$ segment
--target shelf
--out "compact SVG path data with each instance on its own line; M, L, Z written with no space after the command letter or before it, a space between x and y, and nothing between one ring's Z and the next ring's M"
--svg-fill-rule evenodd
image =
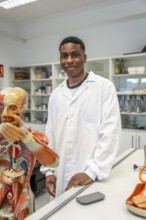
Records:
M121 115L129 115L133 116L131 115L140 116L146 116L146 112L136 113L138 112L121 112Z
M15 86L23 88L28 94L29 100L29 110L26 111L24 117L24 121L27 123L31 123L42 124L46 123L48 111L47 112L48 107L48 103L49 97L52 91L52 78L53 80L52 73L52 64L43 65L39 65L26 67L10 67L10 82L11 86ZM24 73L26 73L27 71L27 77L29 77L29 79L23 79L24 78L26 77ZM17 77L22 77L22 79L18 79L14 79ZM35 107L39 107L36 110ZM37 94L34 93L39 93Z
M44 78L40 79L34 79L31 81L36 82L40 82L43 81L41 82L46 81L44 82L48 81L52 81L52 78Z
M55 78L55 80L61 81L66 79L68 77L62 77L58 78Z
M30 79L25 79L23 80L14 80L11 82L16 83L21 83L30 82Z
M41 94L37 95L33 94L30 96L35 97L49 97L51 93L49 94Z
M33 109L30 111L37 112L48 112L48 110L39 110Z
M114 74L111 76L116 77L131 77L135 76L133 77L138 76L146 76L146 72L144 73L137 73L129 74L131 73L119 74Z
M146 71L145 73L146 67L146 54L135 55L134 53L134 55L130 55L118 57L111 58L111 70L112 80L116 88L119 104L121 115L122 128L135 129L139 129L143 128L144 131L146 128L146 111L145 113L146 107ZM128 71L132 71L129 74Z
M145 93L136 93L128 91L124 91L126 92L117 92L117 95L136 95L134 96L141 95L146 95L146 91Z
M47 110L49 98L53 90L67 78L66 73L62 69L61 64L52 62L54 63L17 67L10 67L10 84L13 86L17 86L21 87L25 89L29 95L29 106L30 110L26 112L26 119L29 118L30 122L34 123L39 124L42 119L42 122L46 121L48 114ZM141 54L137 54L123 55L115 57L96 58L88 60L85 65L85 69L87 72L92 71L96 74L111 80L114 83L119 101L122 97L126 100L127 96L133 99L139 97L142 99L142 105L144 110L146 95L146 72L142 73L141 72L135 73L127 73L129 66L130 68L137 67L144 67L146 70L146 53ZM135 112L121 112L121 118L126 117L127 122L136 118L138 124L146 127L146 112L139 113ZM15 72L27 72L27 76L31 79L15 80ZM117 64L117 60L121 61L122 66L117 66L120 68L118 73L115 74L115 68ZM38 108L46 104L46 110L43 110L43 108L40 110L35 109L35 105Z

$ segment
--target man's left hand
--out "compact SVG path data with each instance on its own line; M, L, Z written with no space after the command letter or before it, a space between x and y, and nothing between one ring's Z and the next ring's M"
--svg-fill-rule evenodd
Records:
M93 182L93 178L92 180L86 173L78 173L73 176L72 177L69 182L65 190L65 191L71 188L72 187L79 186L80 185L81 186L89 184Z

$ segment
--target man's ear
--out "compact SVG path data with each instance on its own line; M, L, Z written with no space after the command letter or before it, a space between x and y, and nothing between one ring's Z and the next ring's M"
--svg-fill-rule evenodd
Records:
M84 58L84 63L86 63L87 59L87 55L85 53Z

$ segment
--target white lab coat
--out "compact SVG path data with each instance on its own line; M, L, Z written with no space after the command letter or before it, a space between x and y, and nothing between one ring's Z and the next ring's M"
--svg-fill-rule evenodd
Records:
M57 178L57 183L56 196L60 195L66 187L71 177L78 172L84 172L94 180L101 180L105 178L109 175L113 161L116 156L119 144L121 129L121 122L117 97L114 85L109 80L96 75L92 72L90 72L88 77L78 88L73 97L67 86L65 81L57 88L52 93L49 101L48 120L46 127L46 134L49 140L49 145L59 154L60 160L59 166L55 170L55 174ZM52 172L51 170L42 166L40 171L48 175Z

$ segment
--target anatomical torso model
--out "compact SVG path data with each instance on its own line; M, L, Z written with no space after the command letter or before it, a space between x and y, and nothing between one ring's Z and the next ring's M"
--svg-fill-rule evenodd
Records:
M27 109L28 99L27 93L21 88L16 87L14 88L6 88L0 92L0 114L1 118L0 137L0 220L22 220L29 215L35 211L34 195L31 190L30 184L30 180L33 169L35 165L36 159L45 166L54 167L58 166L59 159L58 155L54 151L50 149L48 145L48 141L44 133L34 131L31 129L26 128L22 120L24 113Z

